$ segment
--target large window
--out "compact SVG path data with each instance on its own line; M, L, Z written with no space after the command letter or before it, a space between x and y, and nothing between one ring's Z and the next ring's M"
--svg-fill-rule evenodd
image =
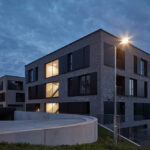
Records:
M57 82L53 82L51 83L47 83L46 86L46 98L53 97L58 97L59 95L59 83Z
M90 45L86 46L73 52L66 55L60 57L59 60L59 74L63 74L71 71L75 71L76 70L85 68L90 66L90 46L88 46Z
M16 81L8 80L8 90L23 90L23 82L19 81Z
M56 60L55 60L46 64L46 78L58 75L59 73L59 63L58 59Z
M59 113L59 103L46 103L46 112L51 113Z
M95 71L94 73L86 74L87 75L78 76L71 78L68 79L68 95L71 96L77 96L92 95L96 95L97 93L97 74Z

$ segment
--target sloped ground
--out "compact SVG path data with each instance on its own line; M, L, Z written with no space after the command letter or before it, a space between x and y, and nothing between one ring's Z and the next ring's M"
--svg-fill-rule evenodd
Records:
M112 133L101 127L99 127L99 137L97 142L90 144L79 145L71 146L44 146L38 145L20 144L14 144L0 143L0 150L150 150L150 147L138 147L128 142L123 139L120 139L120 141L118 145L116 146L113 145L113 137Z

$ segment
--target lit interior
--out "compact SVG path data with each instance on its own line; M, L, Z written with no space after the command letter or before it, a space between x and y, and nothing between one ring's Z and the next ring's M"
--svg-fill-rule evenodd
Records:
M59 113L59 103L46 103L46 112L51 113Z
M58 97L59 95L59 83L57 82L53 82L51 83L47 83L46 86L46 95L47 99L49 97Z
M58 59L51 62L46 64L46 78L58 75L59 73L59 60Z

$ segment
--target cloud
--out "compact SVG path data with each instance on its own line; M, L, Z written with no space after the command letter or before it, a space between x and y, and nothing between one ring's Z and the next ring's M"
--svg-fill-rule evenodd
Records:
M79 1L75 0L28 0L24 1L18 0L0 0L0 68L0 75L8 74L24 76L24 65L29 63L36 59L57 49L75 40L100 28L102 28L115 35L119 36L128 32L129 34L133 35L134 44L139 47L149 52L150 43L149 42L150 38L148 32L150 32L150 8L150 1L132 0L133 1L127 0L83 0Z

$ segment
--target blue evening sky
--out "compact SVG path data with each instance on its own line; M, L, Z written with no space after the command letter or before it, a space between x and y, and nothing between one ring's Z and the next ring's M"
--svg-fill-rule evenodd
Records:
M0 0L0 76L8 74L13 75L24 76L24 65L45 55L57 49L94 31L101 28L119 37L124 34L130 34L133 38L132 40L134 45L142 49L147 52L150 52L150 0Z

